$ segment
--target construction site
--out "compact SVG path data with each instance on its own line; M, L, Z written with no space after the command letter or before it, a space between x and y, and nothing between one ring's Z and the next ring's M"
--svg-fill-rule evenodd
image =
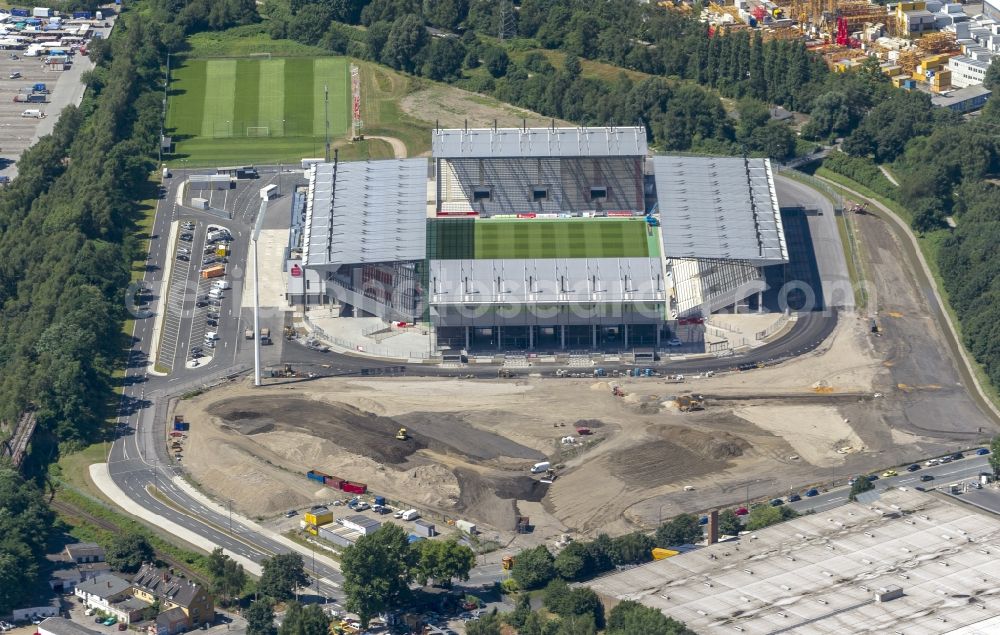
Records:
M876 59L882 71L891 78L897 87L910 89L919 88L938 94L970 85L968 81L952 80L953 68L949 67L949 59L957 57L988 62L990 54L970 38L968 16L962 13L962 5L942 3L936 0L895 3L889 7L860 0L837 2L833 0L795 0L774 3L767 0L737 0L733 6L711 2L702 10L701 19L708 24L711 36L731 33L742 30L761 33L764 39L799 40L822 56L830 68L838 72L846 72L859 68L867 59ZM690 6L660 3L674 10L691 11Z
M825 347L781 366L704 376L612 377L594 368L581 377L559 372L546 376L519 375L487 380L463 378L322 378L284 381L259 388L246 384L231 385L179 402L175 412L191 424L184 463L191 477L202 487L252 517L276 517L287 509L331 503L339 494L305 477L311 469L361 484L399 509L415 508L441 526L469 520L497 540L533 544L564 534L619 533L655 526L661 518L740 502L808 483L823 484L884 465L934 453L947 446L947 441L891 429L883 415L897 407L892 379L874 353L865 321L845 320ZM518 537L518 518L529 517L532 533Z

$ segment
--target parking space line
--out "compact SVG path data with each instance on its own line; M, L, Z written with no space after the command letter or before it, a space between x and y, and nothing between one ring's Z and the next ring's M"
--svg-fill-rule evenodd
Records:
M190 257L187 262L177 260L172 270L168 288L166 308L161 339L161 345L157 355L159 363L173 370L179 342L184 300L186 293L187 282L191 268L191 262ZM165 258L176 258L176 253L165 254Z

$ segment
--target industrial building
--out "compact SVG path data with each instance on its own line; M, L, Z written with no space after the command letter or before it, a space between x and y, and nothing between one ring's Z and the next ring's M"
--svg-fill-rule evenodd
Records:
M742 536L737 540L718 543L598 579L588 584L609 607L627 598L655 608L700 633L742 633L746 635L787 632L803 635L843 633L896 633L918 635L995 632L995 627L979 628L1000 612L1000 546L1000 520L994 515L929 493L893 489L861 495L862 501L807 515Z
M349 308L346 314L379 316L388 321L429 324L437 349L490 350L622 349L663 346L675 319L760 304L766 267L786 265L788 255L771 166L767 159L649 156L643 127L550 128L440 129L433 131L431 164L425 159L319 163L308 167L309 183L301 244L303 268L317 273L324 288L313 295Z

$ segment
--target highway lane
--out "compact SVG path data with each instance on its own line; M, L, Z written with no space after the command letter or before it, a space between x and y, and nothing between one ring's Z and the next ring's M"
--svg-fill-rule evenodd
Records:
M936 466L925 466L921 465L921 469L914 472L905 472L907 465L894 468L900 474L894 477L880 478L873 483L877 489L892 486L923 487L927 489L944 488L955 482L977 477L980 472L992 471L988 463L988 456L970 456L963 459ZM786 504L797 512L817 511L831 509L848 502L850 487L844 486L809 498L803 497L801 501ZM933 476L934 480L925 482L920 479L925 473Z
M206 507L171 482L176 470L166 448L167 403L170 398L233 372L246 371L252 358L252 349L242 337L238 324L241 288L229 291L228 310L219 330L222 355L218 348L211 363L192 369L183 368L187 349L177 352L175 371L165 377L149 374L146 357L151 345L153 317L137 318L119 421L132 430L116 438L108 457L109 471L115 482L134 500L157 515L162 515L218 545L257 562L272 554L287 552L288 547L233 519L233 531L229 533L229 515ZM251 223L255 220L256 200L252 195L263 183L255 180L234 197L234 219L222 220L217 215L175 206L176 192L187 172L176 169L154 218L145 282L156 291L149 307L154 314L162 310L165 293L161 281L164 260L175 256L166 252L169 223L176 218L226 226L234 236L229 266L235 281L242 281L249 245ZM804 313L785 337L738 357L677 360L662 365L662 371L692 373L733 368L740 364L770 363L812 350L828 337L837 323L837 311ZM316 352L294 343L282 349L281 361L315 367L330 366L328 373L358 373L363 369L398 365L356 356ZM495 377L496 368L444 369L411 365L406 374L449 375L472 373L481 377ZM317 575L333 583L324 583L319 590L331 597L339 597L340 574L317 562ZM477 568L472 579L487 582L499 576L498 564ZM149 492L152 486L170 502L169 506ZM180 332L189 331L192 318L189 314ZM188 279L200 268L192 264Z

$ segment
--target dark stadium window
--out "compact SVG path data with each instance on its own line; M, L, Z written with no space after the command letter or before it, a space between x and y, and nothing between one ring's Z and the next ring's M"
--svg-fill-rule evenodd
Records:
M608 195L608 191L607 187L590 187L590 201L598 201L607 199Z
M549 195L549 191L547 187L541 186L533 186L531 192L531 198L532 202L539 202L543 201L548 200Z
M473 189L473 202L487 201L491 200L491 188L485 187L481 187Z

